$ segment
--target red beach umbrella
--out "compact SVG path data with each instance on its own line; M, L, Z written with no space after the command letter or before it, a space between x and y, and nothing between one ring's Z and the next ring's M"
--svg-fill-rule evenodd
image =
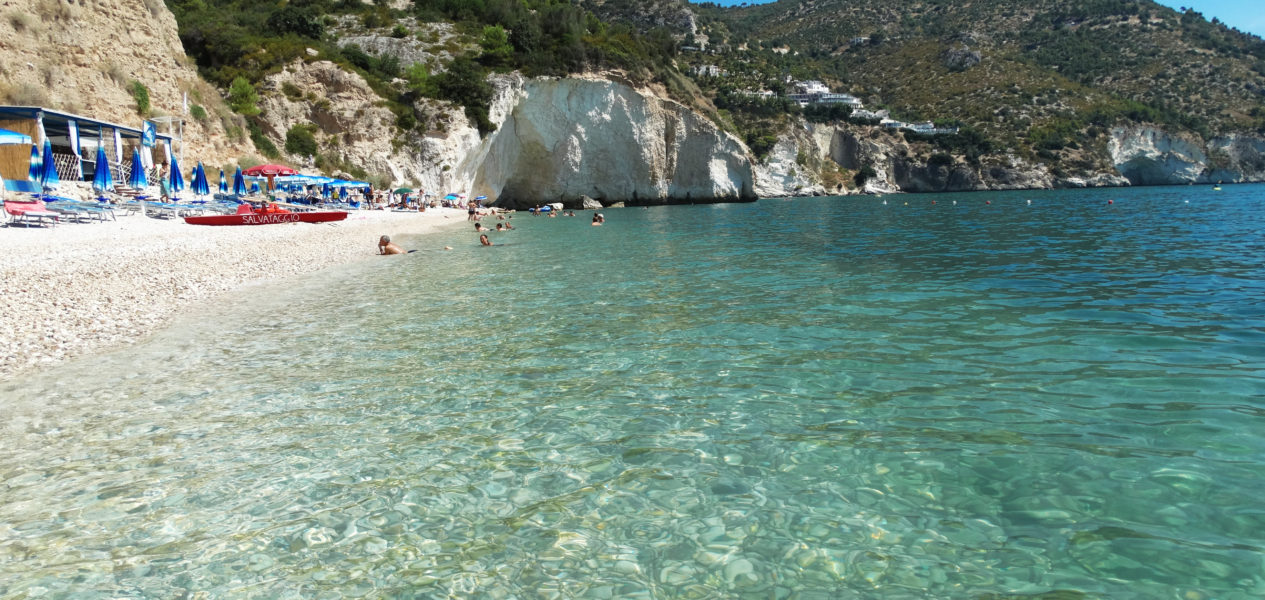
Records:
M243 174L249 176L279 176L296 175L298 171L288 166L272 164L265 164L252 167L243 171Z
M274 188L273 177L278 176L296 175L298 171L288 166L272 164L265 164L252 167L243 171L243 174L249 176L263 176L267 177L267 187L270 192Z

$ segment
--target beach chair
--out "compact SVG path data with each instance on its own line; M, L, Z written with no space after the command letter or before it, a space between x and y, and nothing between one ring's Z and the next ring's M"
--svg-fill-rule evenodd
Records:
M58 212L49 211L42 201L37 199L30 200L5 200L3 204L4 212L9 217L8 226L20 224L24 226L39 225L49 222L56 226L59 222L61 216Z

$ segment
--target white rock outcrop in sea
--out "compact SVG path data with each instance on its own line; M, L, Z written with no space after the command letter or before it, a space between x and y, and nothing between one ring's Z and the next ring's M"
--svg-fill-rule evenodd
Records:
M651 204L755 200L754 176L747 148L736 138L718 128L709 120L683 105L623 83L600 77L539 78L527 79L512 74L497 80L498 93L489 115L498 128L484 139L478 151L462 163L461 171L470 175L472 193L498 198L500 205L525 206L549 200L578 205L579 197L587 195L604 203Z

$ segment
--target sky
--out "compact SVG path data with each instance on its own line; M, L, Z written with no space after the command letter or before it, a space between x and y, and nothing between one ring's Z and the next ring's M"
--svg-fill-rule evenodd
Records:
M1259 0L1155 0L1160 4L1177 9L1184 6L1200 12L1209 20L1216 17L1228 25L1265 38L1265 10L1260 5ZM775 0L710 0L723 5L735 5L743 3L754 4L762 4Z

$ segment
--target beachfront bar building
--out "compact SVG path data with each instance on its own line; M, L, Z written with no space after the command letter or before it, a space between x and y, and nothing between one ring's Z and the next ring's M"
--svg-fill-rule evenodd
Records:
M169 133L158 133L156 124L150 121L143 122L140 129L40 107L0 106L0 127L28 135L35 147L42 148L45 138L51 142L59 177L64 181L78 181L91 178L95 165L98 147L103 147L115 181L126 182L130 174L133 150L140 150L141 159L147 170L153 170L156 165L169 164L173 144L178 138ZM0 149L0 175L7 179L24 179L28 177L31 158L31 145L2 145Z

